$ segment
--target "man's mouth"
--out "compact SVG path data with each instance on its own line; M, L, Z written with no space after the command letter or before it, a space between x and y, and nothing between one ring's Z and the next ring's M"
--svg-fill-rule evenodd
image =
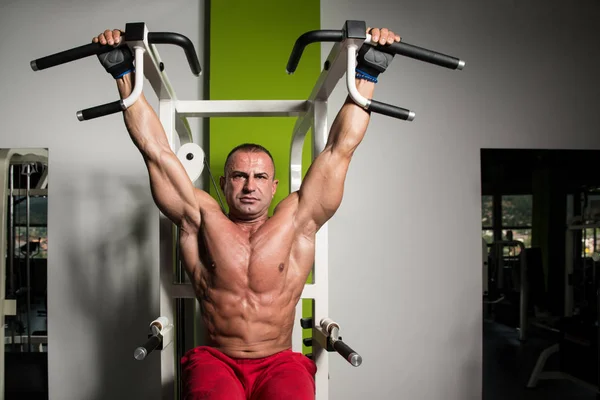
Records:
M243 203L250 203L258 201L258 199L253 197L241 197L240 200Z

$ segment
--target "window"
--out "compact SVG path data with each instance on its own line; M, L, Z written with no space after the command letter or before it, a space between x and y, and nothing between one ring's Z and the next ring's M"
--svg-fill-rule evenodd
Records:
M531 247L532 229L532 195L504 195L500 196L482 196L482 237L489 243L494 242L494 231L501 231L502 240L509 240L512 234L512 240L524 242L525 247ZM494 205L494 201L500 201L500 215L495 216ZM518 248L516 251L506 248L507 256L509 251L514 255L518 255Z
M32 196L30 197L29 238L29 251L30 257L47 259L47 198L43 196L36 197ZM27 250L27 217L26 198L21 196L14 196L14 256L17 258L25 258Z
M578 224L588 222L593 222L597 220L598 208L597 204L600 202L600 196L591 194L587 195L587 207L584 203L583 197L580 199L576 199L571 193L567 197L567 224L573 223ZM581 248L582 258L591 257L596 253L596 256L600 251L600 227L592 227L581 230L581 239L582 243ZM581 210L575 212L576 206ZM575 203L579 201L579 205Z
M493 196L482 196L482 230L483 228L482 236L488 244L492 243L494 239L493 226Z
M594 253L599 251L599 245L598 241L600 232L598 228L588 228L583 230L582 231L582 247L583 257L591 257Z
M509 229L531 228L532 220L532 195L508 195L506 196L502 196L502 227Z
M494 241L494 237L493 230L486 230L484 229L482 233L482 236L485 241L489 244L490 244Z

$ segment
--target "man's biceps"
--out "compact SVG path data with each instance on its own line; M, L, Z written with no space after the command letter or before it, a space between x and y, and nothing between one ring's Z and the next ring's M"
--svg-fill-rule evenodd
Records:
M209 193L203 190L194 187L195 191L196 207L201 210L202 209L215 209L220 208L220 206L216 199L212 197Z

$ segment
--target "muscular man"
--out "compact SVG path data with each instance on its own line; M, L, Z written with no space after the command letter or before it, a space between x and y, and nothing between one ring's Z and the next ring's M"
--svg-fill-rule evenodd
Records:
M349 100L345 102L333 124L325 149L313 162L300 188L280 202L269 219L268 211L278 184L271 155L263 146L251 144L235 148L228 157L220 184L229 208L229 216L224 214L216 201L207 193L194 187L178 159L171 149L157 115L143 96L124 113L124 120L131 138L143 156L148 170L153 198L162 213L180 228L180 246L183 263L195 290L211 343L188 351L182 359L184 399L314 399L315 364L305 356L291 350L295 308L313 264L316 231L332 217L342 201L344 181L352 155L364 137L370 117L369 113ZM363 96L371 99L377 77L392 59L365 45L358 58L357 88ZM131 53L123 46L99 57L102 64L115 79L121 98L127 97L133 88ZM122 38L119 30L107 31L92 39L100 44L117 46ZM383 45L401 39L388 29L371 29L372 38Z

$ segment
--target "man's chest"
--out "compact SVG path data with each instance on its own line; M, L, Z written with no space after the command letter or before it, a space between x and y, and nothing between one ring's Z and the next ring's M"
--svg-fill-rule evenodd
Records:
M306 260L309 260L314 251L314 247L309 246L291 230L276 229L259 231L252 235L245 235L233 232L222 232L212 235L202 235L199 239L199 250L200 260L203 267L203 272L213 287L224 287L246 289L259 293L284 288L298 279Z

